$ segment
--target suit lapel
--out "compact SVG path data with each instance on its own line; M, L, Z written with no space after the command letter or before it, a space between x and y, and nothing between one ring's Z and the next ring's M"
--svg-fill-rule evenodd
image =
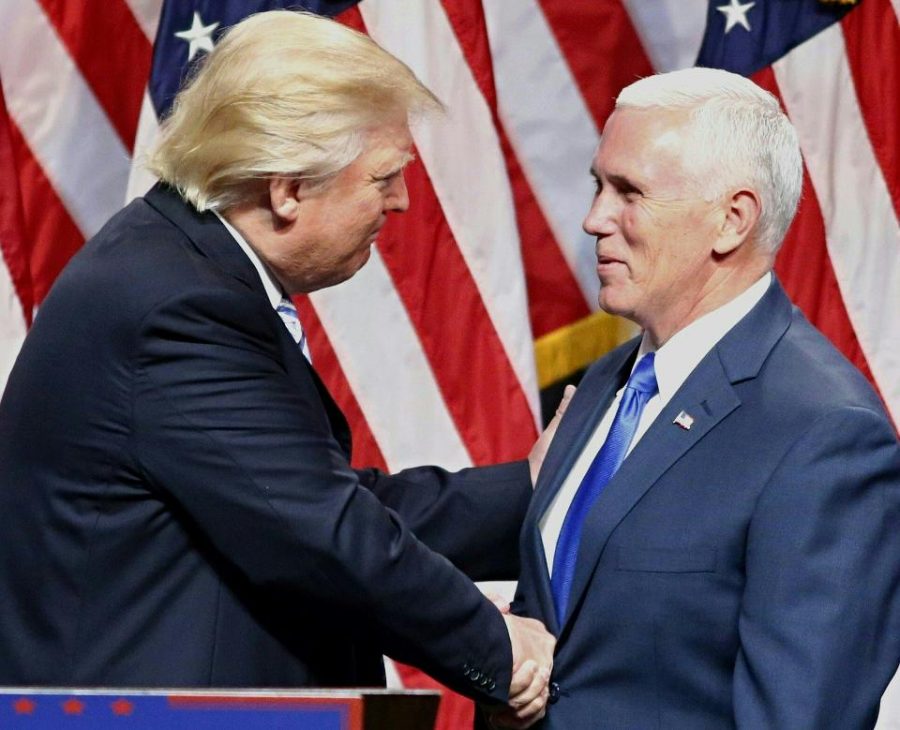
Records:
M612 532L649 489L685 454L698 442L705 437L730 413L741 405L733 384L756 376L772 349L787 329L791 316L791 305L776 279L762 299L703 359L672 398L602 492L586 518L572 585L568 611L558 636L562 634L578 610L582 599ZM674 421L683 410L694 419L689 430L678 426ZM583 439L573 451L577 456L583 445Z
M315 370L301 354L319 395L329 420L334 437L341 447L349 460L352 452L352 435L346 418Z
M209 260L228 275L240 281L260 295L266 296L265 289L253 264L215 214L209 211L201 213L182 200L176 191L162 183L157 183L144 197L145 201L181 230L190 241L196 251Z
M625 383L639 343L638 338L624 345L596 364L585 376L569 406L543 463L533 499L524 523L522 538L523 569L530 569L530 575L545 624L553 631L558 630L550 589L548 568L540 528L540 522L559 490L581 450L612 401L618 389Z
M540 520L554 498L588 439L611 403L617 391L626 381L640 342L639 337L627 343L598 363L598 367L589 371L578 388L546 456L536 488L532 506L536 519Z
M739 400L714 351L707 356L659 415L604 489L586 517L569 602L569 610L564 626L576 611L611 533L632 508L669 468L740 404ZM683 409L695 419L689 431L678 426L673 421Z
M211 212L200 213L183 201L175 190L162 183L158 183L144 196L144 200L183 232L197 252L212 262L226 274L244 284L257 295L264 297L269 302L265 289L257 271L250 260L215 214ZM290 372L297 373L297 367L310 377L328 418L334 436L349 458L351 451L351 434L345 417L314 369L306 360L286 329L279 323L277 328L286 363L294 363L295 367L288 367ZM279 317L273 310L272 317Z

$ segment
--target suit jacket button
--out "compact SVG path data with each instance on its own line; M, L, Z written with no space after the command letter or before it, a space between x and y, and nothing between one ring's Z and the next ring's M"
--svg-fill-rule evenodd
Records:
M491 679L487 686L488 691L493 691L496 687L496 681L493 679Z
M559 700L560 694L560 689L559 684L555 682L551 682L549 685L549 704L555 704Z

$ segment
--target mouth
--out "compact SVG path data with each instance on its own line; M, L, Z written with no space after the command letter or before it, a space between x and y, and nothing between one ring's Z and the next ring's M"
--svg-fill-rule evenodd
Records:
M623 260L607 255L597 255L597 266L596 270L598 276L601 280L617 276L627 267Z
M380 221L372 231L370 235L367 240L369 243L374 243L384 225L384 221Z
M597 254L597 261L598 267L606 267L616 265L624 265L625 262L622 260L609 255Z

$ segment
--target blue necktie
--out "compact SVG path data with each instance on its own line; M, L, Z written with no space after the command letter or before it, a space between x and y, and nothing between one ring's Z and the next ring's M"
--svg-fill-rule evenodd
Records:
M572 581L574 575L583 524L590 509L603 489L615 473L624 459L638 426L644 406L658 390L654 367L654 353L647 353L638 363L625 386L616 414L606 439L594 458L582 481L566 514L556 546L551 579L551 589L559 625L562 626L566 613Z
M291 336L297 344L305 358L311 363L311 357L305 333L299 320L297 311L293 303L289 299L283 298L276 308L276 311L282 320Z

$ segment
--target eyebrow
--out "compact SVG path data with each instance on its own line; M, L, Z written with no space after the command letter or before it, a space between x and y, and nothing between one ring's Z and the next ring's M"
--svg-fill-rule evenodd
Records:
M392 166L385 171L376 175L377 178L385 178L390 177L400 172L409 164L416 159L415 155L411 152L406 152L401 160L396 165Z
M637 182L622 174L613 173L606 176L607 181L616 189L622 191L640 191L641 187ZM592 167L591 174L599 183L600 177Z

